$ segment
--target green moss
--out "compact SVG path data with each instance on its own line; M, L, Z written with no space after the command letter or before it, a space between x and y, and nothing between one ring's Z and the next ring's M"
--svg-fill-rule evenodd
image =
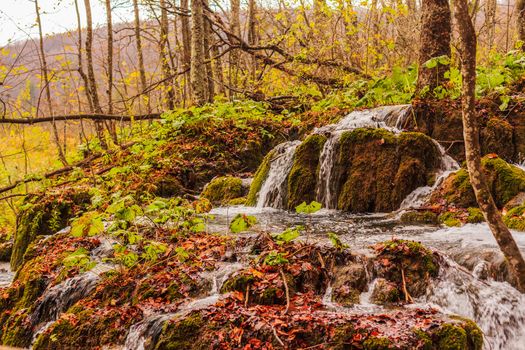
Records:
M397 288L396 284L388 281L384 279L378 279L377 281L371 297L372 302L376 304L381 305L399 302L401 299L401 293Z
M507 212L503 219L506 225L511 229L513 229L521 231L525 231L525 204L524 203L523 205L513 208Z
M334 298L333 296L334 301L344 306L349 307L350 307L355 304L358 304L360 300L360 292L357 290L353 288L342 288L335 292L334 293Z
M405 224L436 224L439 222L436 213L429 211L410 211L402 214L400 221Z
M396 348L394 347L393 347L391 342L388 338L380 337L370 337L363 342L363 349L368 350L386 350Z
M457 218L456 219L455 213L451 212L445 212L439 216L439 221L443 224L449 227L457 227L462 226L462 222Z
M275 151L270 151L264 158L261 164L257 170L252 181L249 192L247 196L245 205L250 206L254 206L257 202L258 194L262 186L268 175L270 169L271 161L275 155Z
M480 223L484 221L484 217L483 214L479 208L478 208L471 207L467 209L468 212L467 223Z
M432 340L430 336L424 331L421 329L415 328L414 327L413 332L419 341L418 342L419 346L418 349L425 350L431 350L432 348Z
M202 329L205 325L204 321L199 313L194 313L187 316L181 320L176 322L167 322L164 327L155 348L157 350L175 350L198 349L205 348L199 344L198 340L202 334Z
M489 119L485 127L481 133L481 148L482 154L494 153L508 161L513 161L515 153L514 134L514 127L506 120L494 117Z
M2 325L6 332L2 334L1 342L2 344L15 347L19 347L26 348L30 346L31 342L32 333L31 329L25 319L29 316L25 313L17 313L19 314L14 314Z
M241 197L243 196L243 192L242 179L235 177L229 176L225 176L216 178L207 184L202 193L201 196L208 199L215 205L222 205L227 204L230 200Z
M477 324L473 321L469 319L459 316L451 316L452 319L458 320L462 322L461 326L465 331L467 335L468 346L469 345L468 349L473 350L481 350L483 347L483 333Z
M227 203L229 206L244 205L246 204L246 197L238 197L240 198L235 198L231 200Z
M221 293L225 293L233 291L238 291L245 292L247 288L247 286L253 283L255 278L251 275L239 274L228 279L223 285L221 289Z
M289 174L288 181L288 209L293 209L303 201L308 203L315 200L315 192L318 175L319 159L323 146L327 139L322 135L314 134L305 139L297 149L294 156L293 165Z
M397 209L409 193L421 186L428 185L438 167L439 154L436 147L431 139L421 133L402 133L398 136L393 133L383 129L358 128L352 131L342 133L340 141L338 163L335 168L337 173L335 178L340 179L336 185L339 196L337 204L338 209L354 212L388 212Z
M497 206L501 208L519 193L525 191L525 171L504 161L500 157L487 156L482 159L482 164L487 180L488 184ZM442 190L444 198L450 203L463 208L473 207L477 207L477 203L470 181L468 173L466 169L461 169L446 180Z
M465 350L469 349L468 345L467 332L461 326L448 323L444 323L438 330L435 334L437 339L435 343L437 344L437 348L441 350Z

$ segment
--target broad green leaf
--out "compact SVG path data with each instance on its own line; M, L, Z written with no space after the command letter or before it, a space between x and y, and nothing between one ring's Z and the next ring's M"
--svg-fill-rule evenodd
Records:
M242 214L238 214L232 221L230 224L230 230L234 233L239 233L247 230L251 227L257 223L257 219L253 216L246 215Z

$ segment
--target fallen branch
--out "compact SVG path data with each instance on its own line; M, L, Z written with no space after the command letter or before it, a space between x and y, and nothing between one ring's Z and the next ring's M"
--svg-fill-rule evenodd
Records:
M405 301L408 302L412 303L413 301L412 297L410 295L407 290L405 277L404 270L405 269L401 268L402 282L403 291L405 296Z
M280 271L282 279L284 284L286 296L286 307L284 313L285 314L287 314L289 310L290 302L290 298L288 285L286 279L286 277L281 267Z
M160 119L161 117L161 113L152 113L154 114L149 114L133 116L112 115L100 114L80 114L56 116L51 117L29 118L0 118L0 124L23 124L32 125L40 123L44 123L62 121L86 120L101 121L106 121L110 120L117 121L138 121Z

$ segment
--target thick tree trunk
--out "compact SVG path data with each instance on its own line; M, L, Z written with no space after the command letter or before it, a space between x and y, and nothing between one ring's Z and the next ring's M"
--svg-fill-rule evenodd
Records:
M138 4L138 0L133 0L134 20L134 29L138 60L139 67L140 85L141 93L144 93L146 91L147 85L145 69L143 52L141 36L140 20L140 16ZM149 113L151 111L149 98L146 93L146 99L147 109Z
M196 0L191 3L192 22L191 41L191 62L190 77L193 94L193 102L197 105L203 105L207 100L206 95L207 85L206 68L205 63L204 40L205 31L204 20L204 11L203 0Z
M50 88L50 82L48 72L47 61L44 46L43 34L40 14L40 10L38 0L35 0L35 7L37 23L39 34L39 46L41 58L41 68L46 99L50 116L54 116L54 112L52 104ZM57 148L58 155L60 160L64 165L68 164L63 150L61 145L59 136L56 124L53 118L52 122L52 126L54 141Z
M518 39L523 42L525 42L525 0L517 0L516 4L517 18ZM525 50L525 45L523 45L521 49Z
M433 68L426 68L424 63L433 58L441 56L446 56L450 57L451 53L450 45L451 35L451 14L448 0L422 0L421 31L420 38L419 61L419 73L416 90L419 95L425 87L428 87L428 91L432 92L435 88L444 82L444 73L448 70L449 66L440 64Z
M169 62L168 47L168 40L169 26L168 15L166 5L166 0L160 0L161 15L160 26L160 34L159 47L161 64L165 81L164 85L166 92L167 105L170 110L174 109L175 98L172 81L170 77L172 74L172 70Z
M98 94L96 80L94 70L92 49L93 43L93 34L92 17L90 0L84 0L86 15L86 48L87 66L89 87L91 98L93 105L95 113L102 114L102 110L99 99ZM103 125L101 122L95 122L96 131L101 143L101 146L105 149L107 149L107 145L104 134Z
M462 74L463 78L462 97L463 130L465 143L466 161L471 183L475 193L478 204L500 248L509 264L509 269L515 278L517 287L520 291L525 292L525 262L510 232L503 222L502 218L489 189L485 176L482 170L479 135L479 127L475 109L476 58L476 36L473 24L469 16L468 7L466 0L454 0L454 12L460 35L460 52L462 64Z

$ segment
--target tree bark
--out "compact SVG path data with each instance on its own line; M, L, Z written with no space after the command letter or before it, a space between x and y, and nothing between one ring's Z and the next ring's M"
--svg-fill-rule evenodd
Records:
M189 0L181 0L181 10L184 14L180 16L181 20L182 51L182 64L184 70L189 70L191 65L191 41L192 43L191 34L190 24L189 17L190 12L189 9ZM191 86L191 81L190 72L184 75L185 82L184 83L184 94L186 98L192 95Z
M138 0L133 0L134 20L134 27L135 37L137 52L139 68L140 84L141 92L146 91L147 85L145 69L143 52L141 36L140 20L140 16L138 4ZM146 98L147 109L149 113L151 109L150 106L149 97L147 93Z
M489 51L493 48L494 44L494 40L496 24L496 18L497 0L487 0L485 6L485 22L487 29L487 43Z
M111 0L105 0L106 15L107 23L107 75L108 79L107 94L108 113L113 115L113 53L113 34L112 17ZM106 125L110 134L115 144L119 143L118 142L115 123L111 121Z
M420 38L419 61L419 72L416 90L419 95L425 87L428 87L428 91L432 92L438 86L444 82L444 75L449 66L440 64L433 68L426 68L424 63L433 58L441 56L451 57L450 41L451 39L451 14L448 0L422 0L421 31Z
M168 78L172 75L172 70L169 62L168 51L168 40L169 26L168 15L166 5L166 0L160 0L161 15L160 26L160 34L159 47L161 64L165 81L164 86L166 93L167 105L170 110L174 109L175 96L173 88L172 79Z
M525 0L517 0L516 4L517 18L518 40L525 42ZM525 50L525 45L522 45L522 50Z
M78 67L78 71L81 78L83 82L85 93L89 108L89 110L92 114L94 112L94 108L90 93L89 85L87 77L83 67L82 49L83 45L82 40L82 31L80 13L78 4L78 0L75 0L74 3L77 19L77 30L78 40L77 44L78 48L77 53Z
M256 0L249 0L248 7L248 43L252 46L258 45L258 40L256 28L256 21L257 7ZM250 74L253 81L255 81L256 77L257 67L257 61L254 56L251 56L250 69Z
M515 279L518 290L525 292L525 262L509 230L504 223L490 191L484 174L482 170L479 134L479 127L475 109L476 58L476 37L475 30L469 15L466 0L454 0L454 12L460 35L460 55L462 63L461 69L463 78L462 97L463 130L465 145L466 161L470 179L479 206L500 248L508 262L510 271Z
M193 94L193 102L197 105L202 105L207 102L206 95L207 84L205 60L204 45L204 37L205 33L204 22L204 8L203 0L196 0L191 2L192 23L191 40L191 60L190 77Z
M230 0L231 13L230 14L230 30L235 36L239 37L241 36L240 27L240 0ZM229 59L229 85L232 87L236 87L238 82L238 76L239 70L238 68L240 56L240 51L235 49L230 52ZM230 95L234 94L233 90L230 89Z
M96 80L94 72L93 57L92 51L93 41L93 33L92 16L91 9L90 0L84 0L84 2L86 13L86 51L87 65L89 88L92 101L95 113L102 114L102 110L99 99L98 94ZM107 149L107 145L104 134L103 125L101 122L95 122L96 131L101 144L102 148Z
M44 46L43 34L40 14L40 10L38 0L35 0L35 5L36 17L39 34L39 45L41 60L41 68L46 98L47 103L50 116L53 117L54 113L52 104L50 88L50 82L48 72L47 61ZM68 164L63 150L61 145L59 136L55 121L53 118L52 122L52 126L54 141L57 148L58 155L60 160L64 166Z

